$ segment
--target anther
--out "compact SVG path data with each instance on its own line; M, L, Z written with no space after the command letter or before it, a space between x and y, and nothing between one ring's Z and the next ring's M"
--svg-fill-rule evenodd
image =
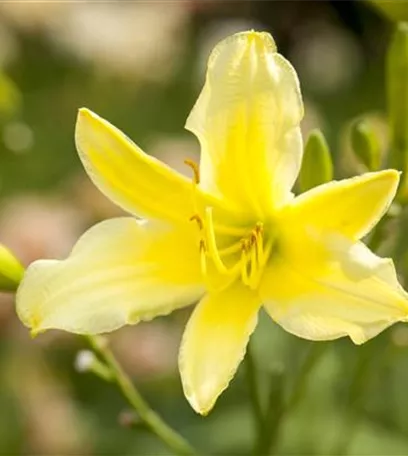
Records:
M197 163L190 159L185 159L184 162L187 165L192 169L194 176L194 182L195 184L199 184L200 182L200 174L199 167L197 164Z
M200 239L199 246L200 252L206 252L207 248L206 250L206 244L204 239Z
M261 222L257 222L254 229L257 234L261 234L263 231L263 223Z
M196 214L192 216L191 216L189 220L192 221L196 221L200 230L201 231L202 231L204 226L202 218L197 214Z
M242 238L240 241L242 251L245 252L248 250L248 242L246 238Z

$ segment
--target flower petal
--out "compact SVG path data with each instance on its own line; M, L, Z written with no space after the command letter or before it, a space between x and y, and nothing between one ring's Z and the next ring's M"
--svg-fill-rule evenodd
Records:
M217 398L228 385L244 355L249 338L255 328L257 321L257 314L260 306L259 299L254 293L240 284L236 283L229 288L217 294L205 296L194 310L185 331L180 351L179 363L184 392L192 407L200 414L207 414L213 406Z
M371 230L388 209L396 193L399 180L399 173L394 170L385 170L380 172L367 173L363 175L339 181L335 181L321 185L295 198L289 205L284 224L293 227L293 232L288 232L288 238L298 237L299 228L311 228L317 232L324 231L338 232L353 240L358 240ZM296 220L303 220L300 225Z
M208 195L204 195L199 191L194 192L194 201L191 181L156 159L146 154L135 144L128 139L123 133L108 122L85 108L79 111L76 128L76 143L79 155L87 172L97 187L114 202L127 211L138 216L175 222L185 222L196 213L195 207L202 199L206 199L208 205L214 206L217 202Z
M318 265L316 261L308 268L303 267L293 258L276 257L265 273L260 289L260 294L265 303L265 308L274 320L288 331L300 337L312 340L329 340L348 335L356 344L360 344L375 336L393 323L406 320L408 316L408 295L399 284L392 260L380 258L374 254L361 242L353 243L346 239L332 237L327 246L327 260Z
M303 108L297 75L291 65L278 53L272 37L267 33L257 33L252 31L233 35L217 45L209 58L207 76L203 90L186 123L186 128L197 136L202 147L201 172L201 187L208 191L223 195L230 200L250 208L260 214L284 203L291 195L290 191L299 171L302 154L302 141L299 126L303 113Z
M171 230L164 226L151 224L131 218L118 218L103 222L90 229L78 242L68 259L64 261L42 260L33 263L28 269L17 294L17 311L21 321L35 333L52 328L61 329L76 333L93 334L111 331L125 325L168 313L177 308L190 304L201 297L204 291L199 266L198 250L189 232Z

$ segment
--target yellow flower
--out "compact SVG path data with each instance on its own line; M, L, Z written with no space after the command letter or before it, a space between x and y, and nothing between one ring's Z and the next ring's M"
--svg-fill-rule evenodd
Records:
M359 241L378 221L387 209L396 192L400 174L391 169L319 186L295 198L290 190L298 174L302 156L302 143L299 125L304 114L297 76L293 68L277 51L272 37L268 33L245 32L228 38L216 46L210 57L205 85L185 127L199 137L202 153L200 167L188 162L193 169L193 180L187 179L146 154L111 124L85 109L80 109L76 131L76 143L82 162L95 184L118 205L139 218L125 217L105 221L90 229L79 241L66 261L40 260L30 266L17 295L17 310L20 318L35 334L53 327L84 334L102 333L165 314L199 300L185 331L180 350L179 365L185 394L194 409L203 415L209 411L234 374L244 355L248 340L256 325L258 312L262 306L276 323L295 335L312 340L329 340L348 335L356 344L361 344L395 322L406 320L408 313L407 293L399 286L392 260L379 258Z

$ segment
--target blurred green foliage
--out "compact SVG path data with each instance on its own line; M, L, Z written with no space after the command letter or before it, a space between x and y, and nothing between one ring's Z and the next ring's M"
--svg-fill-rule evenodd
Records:
M404 21L408 20L408 1L404 0L391 1L385 0L369 0L369 2L390 19L394 21Z

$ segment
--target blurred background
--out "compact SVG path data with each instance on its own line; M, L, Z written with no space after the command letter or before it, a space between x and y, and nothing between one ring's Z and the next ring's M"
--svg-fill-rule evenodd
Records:
M272 32L280 50L294 65L299 74L305 103L304 135L317 126L326 134L334 158L336 178L350 176L365 170L349 150L348 129L351 121L363 113L375 127L383 151L387 151L386 104L384 73L386 52L395 19L408 19L408 3L403 0L375 5L360 1L223 1L209 0L110 2L0 2L0 242L12 249L26 266L37 258L65 258L78 237L93 223L122 213L91 184L80 164L73 141L77 108L86 106L114 123L148 152L183 172L188 172L182 159L198 157L199 151L196 139L182 128L202 86L208 53L217 41L234 32L252 28ZM87 346L82 338L54 331L32 340L16 318L12 295L0 295L0 455L169 455L167 450L146 432L129 428L127 405L115 388L92 375L75 371L76 353ZM301 399L279 425L274 454L408 455L408 327L395 326L362 347L355 347L348 339L329 343L303 387ZM205 454L245 454L252 446L253 428L243 366L208 418L197 417L183 397L177 367L177 352L182 330L189 314L189 309L149 323L123 329L109 336L115 353L153 407ZM276 381L277 399L293 383L312 344L289 335L263 317L253 341L267 381L269 372ZM403 254L398 265L404 275Z

